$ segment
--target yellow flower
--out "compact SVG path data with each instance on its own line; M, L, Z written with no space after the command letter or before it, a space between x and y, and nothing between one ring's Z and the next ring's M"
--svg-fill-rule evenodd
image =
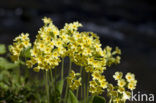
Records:
M88 64L92 65L94 60L93 58L88 58L87 61L88 59Z
M135 80L135 75L131 73L127 73L125 77L126 77L127 81L130 82Z
M12 54L11 57L14 62L18 61L21 53L22 51L31 46L31 44L29 38L28 39L29 34L27 32L26 34L22 33L20 34L22 35L20 35L14 39L14 41L13 45L9 46L9 50L11 53Z
M29 61L26 61L26 64L28 68L32 68L33 66L33 62L31 60L27 60Z
M124 79L120 79L119 81L118 79L118 86L123 87L126 85L126 81Z
M51 54L51 48L49 47L45 47L44 52L49 54L50 52Z
M45 17L42 19L45 24L53 23L51 22L53 21L49 18Z
M94 81L91 81L89 82L91 87L96 87L97 86L97 82L93 80Z
M69 74L70 77L73 78L75 77L75 72L72 70Z
M104 89L107 88L107 84L109 84L105 81L101 81L103 82L100 82L100 86Z
M123 92L123 96L122 99L125 100L129 100L131 97L131 93L129 92Z
M118 90L119 93L121 93L125 92L125 88L123 87L119 87Z
M81 87L81 78L77 78L79 79L76 78L80 76L79 73L76 73L72 70L69 74L69 76L67 78L68 83L70 88L73 90L75 90L79 88L80 85Z
M97 92L97 88L92 86L89 88L89 92L93 94L95 94Z
M73 78L71 77L67 77L67 81L69 85L70 84L73 82Z
M99 80L101 75L98 71L94 71L92 74L93 80Z
M36 67L35 67L32 69L36 72L39 72L40 71L40 67L38 66Z
M41 49L39 50L44 51L45 47L45 46L42 42L37 44L37 49Z
M115 61L116 64L119 64L120 62L121 57L120 56L116 56Z
M93 70L93 67L89 66L87 67L85 67L86 72L93 72L94 68Z
M34 48L30 50L31 56L37 56L38 52L39 51L35 48Z
M116 53L120 55L121 54L121 50L117 47L115 49Z
M113 78L116 80L120 80L123 76L123 73L121 72L116 72L114 76L113 74Z
M97 44L95 45L96 51L100 51L101 49L101 44Z
M122 102L121 98L115 98L113 101L113 103L122 103L121 100Z
M133 90L136 88L136 82L132 82L128 83L128 89Z

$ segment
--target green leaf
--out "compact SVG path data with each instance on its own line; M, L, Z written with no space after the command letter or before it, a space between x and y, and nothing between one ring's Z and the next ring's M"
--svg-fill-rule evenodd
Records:
M7 53L6 52L6 48L4 44L0 44L0 55Z
M59 92L61 96L63 88L64 80L61 80L57 82L56 84L56 88Z
M95 96L92 103L106 103L106 101L104 97L100 96Z
M9 86L2 82L0 82L0 88L5 89L3 90L8 90L9 88Z
M89 96L88 99L86 98L79 103L94 103L93 102L94 96ZM86 101L87 101L88 102L86 102Z
M24 57L29 58L31 57L30 48L31 50L30 46L29 48L27 48L22 52L24 53L22 53Z
M16 68L20 65L17 63L12 63L10 62L6 59L2 57L0 57L0 69L11 69Z
M78 103L78 102L77 98L71 90L69 90L68 96L67 103Z

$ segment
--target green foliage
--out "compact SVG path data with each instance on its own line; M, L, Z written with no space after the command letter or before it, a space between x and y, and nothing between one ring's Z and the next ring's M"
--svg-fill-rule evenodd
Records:
M106 101L104 97L100 96L95 96L92 103L106 103Z
M61 96L63 88L64 80L61 80L57 82L56 84L56 88L59 92Z
M15 63L10 62L9 60L3 57L0 57L0 103L2 102L11 103L30 103L28 102L35 103L44 103L46 102L46 98L45 91L43 85L43 80L29 78L29 74L30 75L28 70L25 70L24 75L21 75L21 70L23 67L25 68L23 61L21 61L21 60ZM64 84L64 80L60 79L62 80L57 81L56 84L55 88L50 87L50 101L53 103L59 103L63 101L62 94ZM105 103L105 99L101 97L97 96L92 96L88 97L88 100L85 99L84 101L80 102L78 100L74 93L69 89L67 99L67 103L84 103L87 101L87 103ZM26 49L22 52L22 57L29 58L30 56L30 48ZM6 50L2 50L1 48L5 49L4 48L6 47L4 45L0 45L0 54L2 54L6 52ZM59 75L56 75L56 78L59 78ZM53 85L52 83L51 85Z
M94 96L88 96L88 98L83 98L85 99L79 102L81 103L87 103L85 102L89 103L93 103Z
M19 63L13 63L9 62L6 58L0 57L0 69L8 69L19 68Z
M27 77L29 76L25 75L22 75L23 70L20 70L24 67L22 61L21 61L14 63L10 62L4 55L4 57L0 57L0 103L45 103L45 92L42 90L44 89L42 85L42 81L40 81L37 79L33 78L33 79ZM4 45L0 45L0 54L4 54L4 50L6 52ZM25 55L29 53L26 53L27 52L29 52L31 50L26 50L25 52ZM25 72L24 74L26 74Z
M84 98L84 100L79 103L106 103L106 101L104 97L100 96L89 96L88 98Z
M77 98L71 90L70 89L67 97L69 97L67 99L67 103L78 103L78 99Z
M0 44L0 55L7 53L6 52L6 48L4 44Z
M30 58L31 57L30 48L31 50L30 46L29 48L24 49L21 54L22 54L22 56L26 58Z

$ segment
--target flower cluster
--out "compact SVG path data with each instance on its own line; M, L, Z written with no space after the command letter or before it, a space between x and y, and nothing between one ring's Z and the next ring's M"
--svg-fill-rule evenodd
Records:
M73 90L77 90L79 87L80 85L81 87L81 80L80 73L76 73L72 70L69 74L69 76L67 78L68 83L70 88Z
M66 23L64 27L62 29L58 29L53 23L51 19L47 17L43 18L44 26L40 28L36 37L36 39L30 49L30 55L31 53L30 59L26 61L26 65L30 68L33 68L35 71L44 70L48 71L49 69L53 69L57 66L58 66L62 59L68 56L73 63L77 65L82 67L88 75L91 75L91 79L89 82L89 92L92 94L99 95L103 93L106 88L108 90L108 94L113 98L113 101L120 101L125 100L129 98L130 94L129 92L125 90L125 86L126 87L131 90L134 90L136 86L137 81L135 80L135 76L131 73L127 73L126 75L126 79L123 79L123 74L120 72L116 72L114 76L113 76L116 81L117 79L118 85L119 86L114 86L107 81L104 75L104 71L113 64L118 64L120 63L120 59L121 51L117 46L114 51L113 51L111 47L107 46L104 48L102 48L102 44L100 42L99 35L98 37L95 33L89 32L79 32L77 28L82 27L82 24L78 22L68 23ZM14 39L15 43L11 46L10 47L10 51L12 55L12 59L15 61L19 60L20 55L23 49L30 47L31 45L30 41L28 37L28 34L23 34L23 32L20 36ZM72 70L71 70L67 79L69 86L72 90L74 90L78 89L81 84L81 77L80 73L76 73Z
M112 48L108 46L106 48L102 49L102 45L100 42L99 37L95 34L91 32L78 32L77 29L83 25L77 22L73 22L75 23L66 24L64 28L60 30L61 34L62 34L66 35L63 37L68 37L68 42L66 38L65 41L66 39L67 54L74 63L85 68L86 72L91 73L92 75L93 81L90 81L90 93L97 94L101 94L103 91L107 86L107 82L105 78L102 74L106 68L107 64L109 66L113 64L113 63L116 64L120 63L120 57L115 55L121 54L120 48L116 47L115 51L112 52ZM98 76L99 74L99 78L94 79L97 73ZM94 83L95 83L95 85L91 84Z
M116 72L113 76L113 77L117 82L117 86L113 86L112 84L109 84L107 90L108 90L108 94L111 98L113 102L114 103L118 103L126 101L128 98L129 100L131 96L131 92L126 89L133 90L134 90L136 86L137 82L137 80L135 80L135 78L134 74L130 73L127 73L125 77L127 79L123 79L123 73L121 72Z
M27 61L27 66L31 68L34 66L35 66L34 69L35 71L39 71L40 69L44 70L48 70L54 68L60 64L58 63L62 60L60 58L65 54L66 50L63 46L64 42L64 39L63 41L61 37L60 39L60 32L56 26L54 26L51 20L52 19L46 18L43 19L44 23L44 25L38 32L38 36L37 34L36 39L34 43L33 48L29 51L31 52L31 56L30 60Z
M102 94L104 90L102 89L106 89L108 84L108 82L106 80L105 76L99 73L99 71L95 71L95 73L94 71L92 75L93 79L94 80L90 81L90 86L89 90L92 94L97 95L95 94L99 95L97 94Z
M28 36L30 35L27 33L26 34L22 33L22 34L15 38L14 41L13 45L11 45L9 46L9 50L11 54L11 59L14 61L18 61L20 57L21 52L25 49L29 48L31 45L30 40Z
M133 90L136 88L137 80L135 79L135 75L131 73L127 73L126 78L128 82L128 89Z
M114 56L116 55L120 55L121 53L120 49L117 46L115 50L115 51L112 52L112 48L108 46L107 47L102 50L103 49L99 49L101 55L94 55L96 56L88 61L89 63L88 67L86 67L86 71L90 71L93 79L93 82L97 83L95 84L97 85L92 85L92 80L90 83L90 92L94 94L98 94L96 95L103 93L104 89L108 87L107 86L108 83L104 76L103 77L104 69L105 71L107 66L111 66L112 64L116 64L120 63L120 57L118 56ZM100 46L99 48L101 48Z

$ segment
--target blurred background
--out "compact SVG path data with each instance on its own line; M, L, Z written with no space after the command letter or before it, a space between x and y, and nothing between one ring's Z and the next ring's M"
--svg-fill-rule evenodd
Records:
M109 45L113 47L118 46L122 49L122 56L121 64L111 67L105 74L111 79L115 71L123 71L124 73L129 72L135 73L138 81L138 84L136 92L139 91L142 93L156 93L156 3L152 0L0 0L0 43L11 44L13 39L22 32L26 33L27 32L31 34L30 36L33 41L38 30L43 24L41 20L44 16L51 17L54 23L60 28L64 27L64 23L69 22L78 21L82 23L84 27L79 30L91 31L96 33L100 36L103 47ZM109 80L112 81L112 79Z

